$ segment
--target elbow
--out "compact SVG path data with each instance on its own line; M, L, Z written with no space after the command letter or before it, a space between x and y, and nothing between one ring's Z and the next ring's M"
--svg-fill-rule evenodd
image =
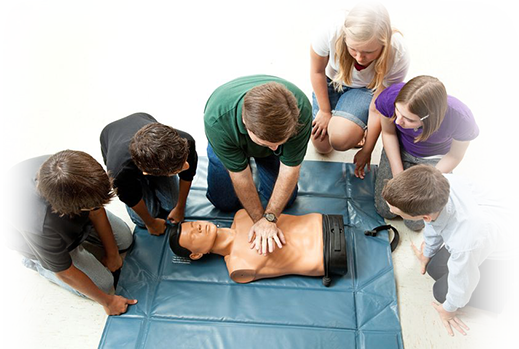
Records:
M377 108L375 103L376 99L374 96L370 104L369 109L370 117L372 114L376 114L378 117L379 112Z
M56 276L62 280L63 281L70 280L72 277L75 268L73 264L71 264L71 266L67 269L62 271L56 272L55 271Z

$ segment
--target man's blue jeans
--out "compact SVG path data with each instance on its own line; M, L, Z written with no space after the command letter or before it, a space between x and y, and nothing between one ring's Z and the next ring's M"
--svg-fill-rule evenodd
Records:
M166 176L145 176L145 182L141 182L143 199L150 215L155 218L159 217L165 219L172 209L177 206L178 199L179 183L178 175L168 177ZM138 226L142 228L146 228L145 224L135 211L131 207L126 206L127 211L132 221Z
M206 196L215 207L223 211L235 211L241 208L242 206L235 192L229 173L218 158L209 144L207 150L209 161L207 179L208 187ZM275 183L279 172L280 162L277 156L273 155L266 158L255 158L256 165L259 179L259 186L258 191L261 201L268 202L272 194ZM297 185L291 195L286 207L291 206L297 197L298 186Z

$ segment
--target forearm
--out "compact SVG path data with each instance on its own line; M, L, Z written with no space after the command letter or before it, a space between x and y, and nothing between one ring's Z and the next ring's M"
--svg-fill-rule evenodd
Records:
M300 170L300 165L292 167L287 166L281 163L279 173L270 199L267 205L266 212L274 213L278 218L281 213L285 207L289 200L297 184L299 176Z
M369 118L368 116L367 135L365 145L362 147L367 151L371 153L375 146L379 136L381 132L381 116L377 110L370 107ZM373 100L371 104L374 104Z
M425 244L423 253L425 257L432 258L436 254L443 244L443 238L438 234L427 224L424 231L424 236L423 234Z
M436 168L443 173L448 173L452 172L463 159L467 149L470 143L469 141L459 141L453 140L449 152L437 163Z
M314 48L310 48L310 78L313 90L315 94L318 103L320 111L327 113L331 113L331 108L329 100L328 91L328 84L326 75L325 71L329 60L328 56L324 57L317 55L313 49Z
M382 129L381 121L381 117L383 117L377 109L375 103L376 100L380 94L384 90L383 86L374 93L369 108L368 122L367 129L367 135L365 145L362 147L367 151L372 152L375 146Z
M144 223L148 226L152 224L155 218L150 214L143 199L141 199L135 206L131 207L134 212L142 219Z
M328 91L327 79L325 74L320 72L315 72L311 71L311 84L319 106L319 110L326 112L331 113L331 108L329 100Z
M112 228L109 221L104 208L102 208L89 212L89 217L98 235L105 250L107 257L117 256L119 252L115 238L113 234Z
M181 179L179 181L179 193L177 205L176 204L177 208L185 209L186 204L188 195L189 193L192 182L190 181L185 181Z
M81 270L77 269L73 264L71 267L64 271L56 273L57 277L70 286L81 293L93 300L104 306L108 305L110 301L112 296L104 292L96 286L92 280L85 274Z
M443 173L451 173L457 166L460 162L461 162L462 158L458 158L451 156L447 154L437 163L436 168L442 172Z
M383 133L382 137L384 149L388 158L393 176L396 175L404 170L402 161L400 153L400 145L398 139L396 135L385 134Z
M437 163L436 168L442 172L443 173L450 173L459 165L463 158L463 156L457 156L453 154L449 153L448 153Z
M250 168L248 165L247 168L240 172L229 172L236 194L242 205L254 222L256 222L263 217L264 211L252 177L252 173Z
M448 291L446 296L446 300L443 304L443 306L446 311L453 312L460 308L464 307L470 300L471 296L478 284L480 279L480 275L478 263L478 259L473 251L470 251L451 255L447 264L449 272L447 281L448 287Z

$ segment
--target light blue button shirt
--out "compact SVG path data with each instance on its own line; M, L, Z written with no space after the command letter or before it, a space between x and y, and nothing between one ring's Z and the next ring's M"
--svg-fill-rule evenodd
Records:
M450 182L450 192L449 201L435 221L431 222L426 222L424 234L425 247L424 256L433 257L443 245L451 255L447 264L449 272L448 279L448 292L443 306L446 311L452 312L467 305L480 279L479 267L486 259L501 260L507 260L512 258L514 251L507 237L513 226L508 224L512 216L511 211L500 196L487 188L475 185L463 178L450 174L444 175Z

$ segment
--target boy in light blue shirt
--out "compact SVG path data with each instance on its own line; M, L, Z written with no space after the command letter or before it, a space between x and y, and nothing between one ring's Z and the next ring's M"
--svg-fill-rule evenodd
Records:
M476 307L494 311L501 311L505 304L501 292L507 289L505 273L513 256L509 235L511 225L507 223L512 216L510 209L505 206L497 194L471 183L465 179L451 174L443 174L434 167L427 165L417 165L402 172L387 183L382 193L391 211L405 219L415 220L423 219L425 223L424 240L420 249L413 245L414 252L420 261L422 275L426 272L436 280L433 289L434 296L439 303L434 305L450 335L453 335L452 327L465 335L468 328L456 315L456 311L468 304Z

